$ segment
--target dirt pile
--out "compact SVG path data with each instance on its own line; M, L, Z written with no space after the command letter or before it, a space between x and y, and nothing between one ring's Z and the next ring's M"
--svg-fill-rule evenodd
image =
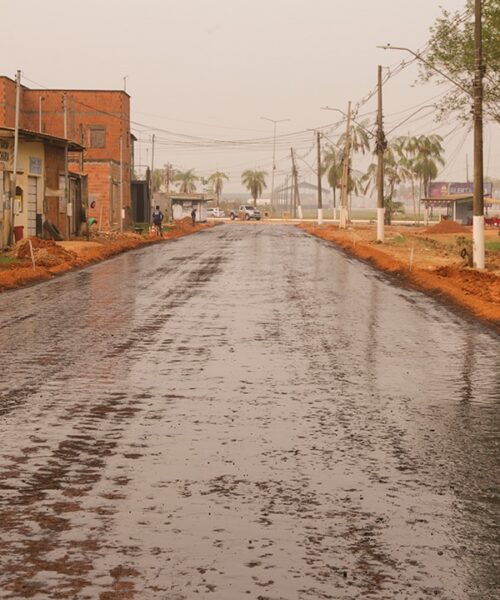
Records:
M50 267L64 263L74 264L77 258L77 254L58 245L53 240L44 240L34 237L31 238L22 240L16 245L14 253L15 257L19 259L31 259L30 244L30 240L32 247L36 266Z
M452 220L442 220L435 225L434 225L423 230L423 233L429 234L452 233L469 233L470 229Z

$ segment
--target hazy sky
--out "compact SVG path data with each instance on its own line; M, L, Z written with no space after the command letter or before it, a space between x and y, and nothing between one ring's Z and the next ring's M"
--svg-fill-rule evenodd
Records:
M135 158L143 164L151 160L151 133L156 134L155 165L159 166L168 161L181 168L194 168L204 176L217 169L225 170L232 178L226 189L238 192L241 170L257 167L272 171L272 124L259 118L291 119L278 126L278 134L289 134L339 121L341 114L319 110L324 104L345 110L349 99L358 103L375 86L377 64L394 67L407 56L400 52L379 50L375 46L389 42L415 49L425 46L429 27L440 12L439 6L452 10L464 8L465 0L144 0L88 0L76 2L71 0L0 0L1 73L12 76L19 67L24 76L48 88L123 88L123 76L127 76L127 90L131 95L134 130L139 139ZM389 80L384 90L387 130L442 90L431 85L411 87L418 73L413 65ZM312 131L278 139L277 181L290 169L289 148L292 144L304 159L299 164L302 177L313 177L308 165L313 165ZM466 151L472 160L472 139L463 129L447 136L449 165L442 174L443 179L464 179ZM499 126L486 130L485 164L488 175L499 176ZM432 133L437 127L426 109L396 133ZM177 136L169 132L218 140L242 140L229 148ZM360 109L360 114L374 111L374 98ZM437 131L444 134L452 130L455 124L449 122ZM245 142L253 138L268 138L258 143ZM330 134L333 138L343 129L341 125ZM38 87L26 79L26 85Z

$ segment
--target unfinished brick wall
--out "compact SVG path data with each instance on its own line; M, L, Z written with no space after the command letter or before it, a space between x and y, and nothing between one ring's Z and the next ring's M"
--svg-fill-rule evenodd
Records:
M123 166L123 204L126 216L126 223L131 222L131 189L132 147L130 131L130 98L124 91L76 90L32 90L22 85L21 95L20 128L38 132L40 128L40 100L42 96L42 132L57 137L64 138L64 121L63 98L66 92L67 112L67 138L84 145L83 166L80 157L73 159L70 155L70 170L88 175L89 194L98 195L102 208L102 227L107 228L117 222L116 208L113 204L113 179L119 186L120 176L120 158ZM0 77L0 126L14 127L15 107L15 81L5 77ZM91 147L91 130L96 127L104 130L104 148ZM91 211L91 216L100 217Z

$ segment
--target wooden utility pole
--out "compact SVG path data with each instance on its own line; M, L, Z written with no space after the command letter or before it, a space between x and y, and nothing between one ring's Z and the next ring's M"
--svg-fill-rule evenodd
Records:
M154 209L154 197L153 199L154 191L154 156L155 138L155 134L152 134L152 139L151 170L149 186L150 200L150 216Z
M377 123L377 136L376 140L377 162L377 242L384 242L385 207L384 194L384 153L386 146L386 142L383 127L382 94L382 66L378 65L378 100Z
M16 94L15 117L14 143L13 170L11 182L10 199L10 221L8 243L10 245L14 243L15 208L17 181L17 167L18 157L19 135L19 123L20 101L21 71L19 69L16 74Z
M350 100L348 104L347 119L346 134L344 151L342 175L341 190L341 195L340 218L339 227L343 229L347 228L348 214L349 169L350 157L351 135L351 103Z
M39 132L41 133L43 132L43 128L42 107L44 99L45 99L44 96L40 95L39 98Z
M120 136L120 232L123 233L124 216L123 193L123 136Z
M321 162L321 132L317 130L317 181L318 189L317 193L318 211L318 225L323 225L323 217L322 194L322 186L321 179L322 181L321 173L322 175Z
M473 207L473 264L475 268L483 269L485 265L484 218L484 203L483 196L484 192L483 171L483 74L484 76L482 57L482 0L475 0L475 66L473 111L474 115L474 184Z
M303 219L302 209L300 201L300 196L298 184L298 172L295 161L295 157L293 148L291 148L291 154L293 170L294 200L294 213L296 218Z
M64 196L66 212L67 216L66 220L67 226L67 238L70 239L71 235L71 226L72 206L70 207L69 178L68 151L68 134L67 111L67 95L65 92L62 99L63 107L63 136L65 140L65 160L64 175L65 181Z

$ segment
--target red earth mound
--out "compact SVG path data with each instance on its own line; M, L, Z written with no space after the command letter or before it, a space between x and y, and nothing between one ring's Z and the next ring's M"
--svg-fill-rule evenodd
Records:
M423 232L428 234L451 233L468 233L470 230L466 227L452 220L442 220L438 223L430 227L426 228Z

